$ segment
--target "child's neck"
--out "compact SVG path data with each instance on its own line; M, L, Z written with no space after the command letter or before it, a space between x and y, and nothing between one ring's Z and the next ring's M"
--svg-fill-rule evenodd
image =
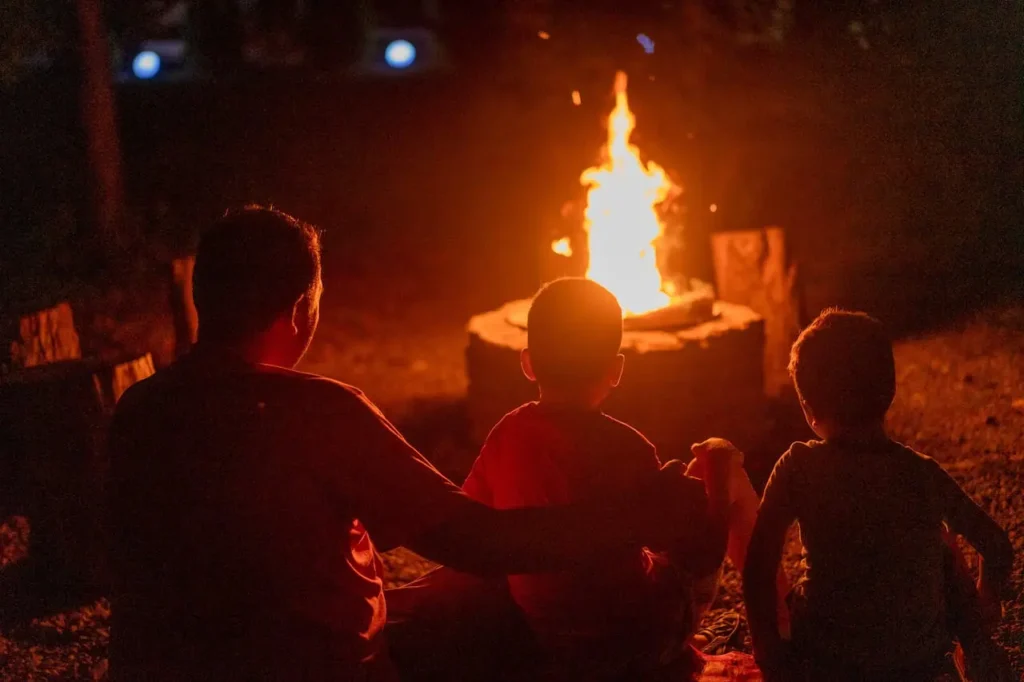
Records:
M870 443L887 441L889 439L883 420L865 425L859 425L855 427L843 427L833 424L824 437L825 442Z
M541 387L539 401L543 405L547 406L583 410L595 410L599 408L606 396L605 392L596 390L569 390L546 387Z

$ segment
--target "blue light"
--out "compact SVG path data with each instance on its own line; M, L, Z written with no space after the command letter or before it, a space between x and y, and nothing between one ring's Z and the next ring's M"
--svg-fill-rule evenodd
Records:
M650 54L654 54L655 45L654 41L650 37L642 33L637 36L637 41L644 49L645 53Z
M414 45L407 40L399 39L391 42L387 45L384 55L386 63L393 68L398 69L403 69L408 67L413 64L416 58L416 49Z
M147 50L139 53L135 56L132 62L132 70L134 75L138 78L144 80L150 79L154 77L159 73L161 66L161 57L155 52Z

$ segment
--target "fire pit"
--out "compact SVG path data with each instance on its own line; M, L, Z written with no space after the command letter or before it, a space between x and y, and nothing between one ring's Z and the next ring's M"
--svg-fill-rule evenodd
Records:
M551 250L562 256L586 255L586 276L606 286L619 300L625 313L622 351L627 359L623 382L603 407L608 413L635 426L656 444L664 459L686 456L690 443L714 435L730 438L743 448L753 446L764 430L763 361L764 331L762 319L749 308L715 300L707 284L662 276L671 242L666 235L666 208L680 192L659 165L641 160L638 148L629 141L636 122L627 102L625 73L618 73L615 85L616 105L608 120L608 139L600 165L584 171L580 181L587 189L581 244L568 237L555 240ZM530 302L522 299L470 319L467 370L469 381L469 409L475 436L481 440L502 415L520 404L536 398L536 389L522 376L518 359L527 342L526 317Z

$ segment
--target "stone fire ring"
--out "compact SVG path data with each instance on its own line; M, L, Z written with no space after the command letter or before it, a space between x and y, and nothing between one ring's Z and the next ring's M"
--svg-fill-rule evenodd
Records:
M622 348L627 360L623 381L603 407L605 412L634 426L657 445L661 459L689 459L689 445L712 436L727 437L743 449L755 446L764 435L766 400L763 388L764 319L746 307L715 300L712 319L676 330L625 330ZM537 397L536 387L523 377L519 364L520 352L526 347L527 335L523 326L514 323L526 301L514 301L496 310L472 317L467 328L469 337L466 353L469 415L475 439L479 442L506 412Z

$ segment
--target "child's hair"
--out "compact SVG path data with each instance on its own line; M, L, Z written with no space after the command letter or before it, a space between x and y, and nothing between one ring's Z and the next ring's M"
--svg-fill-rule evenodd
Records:
M884 418L895 395L895 369L891 343L881 322L865 313L830 308L823 311L799 336L792 348L789 369L798 393L816 417L832 419L844 425L856 426Z
M533 371L539 383L569 387L578 387L598 379L606 371L618 353L622 339L622 310L614 295L596 282L582 278L562 278L543 286L533 299L528 315L528 344Z

